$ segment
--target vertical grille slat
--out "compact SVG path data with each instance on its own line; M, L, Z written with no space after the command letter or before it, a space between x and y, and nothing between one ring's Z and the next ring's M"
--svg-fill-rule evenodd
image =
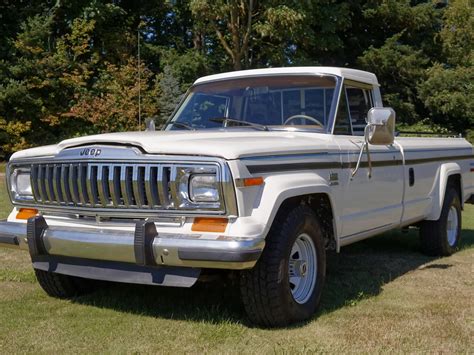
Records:
M177 180L177 173L178 175L177 167L174 166L170 168L170 172L168 180L168 191L172 205L174 208L178 208L180 203L179 201L179 197L178 186L179 182Z
M122 166L121 168L120 181L121 189L121 193L124 205L128 207L132 206L134 203L133 199L132 182L132 178L131 174L133 173L132 169L134 168L127 166Z
M158 169L157 167L146 166L145 171L145 191L149 209L157 206L159 206L157 173Z
M145 166L133 166L133 173L132 177L133 183L133 193L136 205L139 207L143 207L146 205L145 188Z
M50 203L54 203L53 186L53 179L52 172L53 166L49 165L46 165L45 170L45 183L44 181L46 196L49 204Z
M162 166L158 168L157 179L157 186L158 194L160 198L160 202L161 206L165 208L169 208L171 204L170 199L169 188L169 184L170 168L168 167Z
M60 187L64 201L64 202L68 204L72 202L71 193L70 189L71 189L70 183L69 172L69 166L66 164L62 164L61 166L60 183Z
M38 204L85 208L108 209L112 208L138 210L164 209L169 210L179 209L182 202L179 189L179 181L187 170L181 170L180 166L172 163L139 162L135 163L108 162L100 160L96 161L46 162L35 162L31 164L31 182L34 199Z
M45 183L45 178L46 166L39 166L38 171L38 180L39 190L42 202L45 203L47 202L46 190Z
M74 164L70 164L69 167L69 173L68 182L70 189L70 193L72 202L77 206L80 202L78 187L78 166Z
M87 186L86 182L87 176L87 165L78 164L77 168L78 172L77 179L78 191L80 203L84 207L88 201L87 194Z
M109 188L108 179L109 175L108 171L109 167L101 165L99 167L98 165L97 176L97 188L98 192L99 200L102 206L105 207L109 204L110 199L109 194Z
M31 183L33 195L35 200L41 202L42 200L39 189L38 182L38 172L39 166L37 165L32 165L31 170Z
M60 179L61 181L61 165L54 165L52 169L53 171L52 182L54 197L54 201L57 203L64 203L62 192L60 188L61 184Z
M119 166L111 166L109 169L109 176L108 176L110 192L111 196L112 203L114 207L118 207L121 203L121 190L120 179L121 173L120 175L121 167Z
M88 203L89 203L93 206L97 205L98 203L98 166L96 165L89 165L91 164L87 165L86 183L87 193L87 197Z

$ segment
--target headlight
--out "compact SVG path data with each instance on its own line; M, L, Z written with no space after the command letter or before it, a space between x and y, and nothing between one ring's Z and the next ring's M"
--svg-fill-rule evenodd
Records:
M30 169L24 168L15 168L11 174L10 181L10 186L12 194L12 198L15 200L32 200L33 198L31 183L30 174Z
M221 194L221 181L219 177L219 171L217 166L205 165L201 166L181 166L172 171L171 176L171 194L175 208L193 210L221 210L224 206Z
M215 175L192 175L190 178L189 187L189 191L190 199L194 202L219 202L219 190L217 181Z

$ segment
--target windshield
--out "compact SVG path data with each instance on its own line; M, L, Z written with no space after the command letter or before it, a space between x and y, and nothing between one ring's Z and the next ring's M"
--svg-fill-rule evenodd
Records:
M232 79L200 84L192 87L179 108L165 127L169 130L188 129L210 129L214 128L243 126L266 129L279 126L296 126L326 131L329 120L336 83L336 79L331 76L299 75L281 75L279 76L266 76Z

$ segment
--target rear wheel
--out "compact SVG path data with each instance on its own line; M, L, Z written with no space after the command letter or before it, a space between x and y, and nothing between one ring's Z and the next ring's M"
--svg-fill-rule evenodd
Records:
M459 246L461 230L461 205L458 193L455 187L448 185L446 191L445 198L442 209L441 214L439 219L435 221L425 221L421 224L420 231L420 236L422 249L425 254L433 256L448 256L453 254Z
M92 280L85 279L77 277L69 276L41 270L35 269L35 273L39 284L48 295L58 298L70 298L82 295L90 292L94 289Z
M250 320L259 325L272 327L283 326L310 318L314 313L319 303L325 278L326 264L325 249L320 224L315 214L309 207L301 205L289 211L279 212L266 239L266 246L254 269L242 271L240 284L243 303Z

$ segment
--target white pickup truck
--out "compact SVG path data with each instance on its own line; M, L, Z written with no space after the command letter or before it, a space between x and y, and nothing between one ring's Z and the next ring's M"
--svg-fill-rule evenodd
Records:
M394 138L395 112L383 106L376 75L358 70L327 67L296 67L241 71L203 77L196 81L161 131L114 133L70 139L54 145L15 152L8 165L7 183L14 208L6 221L0 223L0 245L29 251L38 282L50 296L72 297L87 291L89 279L156 285L190 287L202 276L221 270L239 276L243 303L251 321L263 326L281 326L311 317L319 304L326 273L326 252L390 230L414 225L420 227L421 249L429 255L450 255L458 248L461 228L461 211L465 202L472 202L474 194L474 148L463 138Z

